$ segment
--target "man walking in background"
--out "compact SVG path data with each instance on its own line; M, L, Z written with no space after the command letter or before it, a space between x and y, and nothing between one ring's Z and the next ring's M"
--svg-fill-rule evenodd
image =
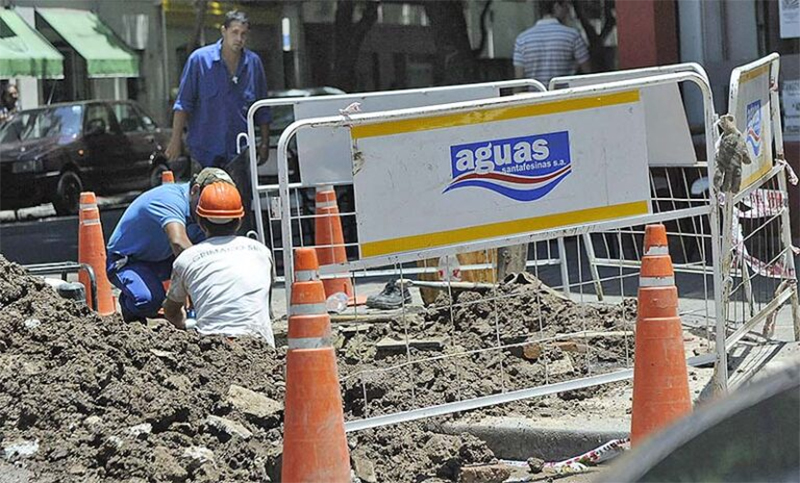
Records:
M166 155L170 161L177 159L182 149L182 138L184 127L188 127L187 144L191 157L203 167L219 167L227 171L243 194L247 216L244 226L249 226L251 193L251 183L249 171L249 159L246 155L237 157L237 135L247 131L247 114L250 107L255 101L267 97L267 82L262 62L257 54L245 48L250 26L249 19L243 12L234 10L227 13L221 30L221 39L214 44L200 48L192 52L184 68L174 109L172 137L166 150ZM261 142L259 148L259 162L263 164L269 157L269 125L271 118L270 109L262 108L256 113L255 122L261 129Z
M513 57L513 62L517 78L533 78L547 86L553 77L575 74L576 68L582 73L590 73L591 67L588 46L577 29L566 26L572 9L567 0L546 0L539 2L543 16L534 26L521 33L516 39Z

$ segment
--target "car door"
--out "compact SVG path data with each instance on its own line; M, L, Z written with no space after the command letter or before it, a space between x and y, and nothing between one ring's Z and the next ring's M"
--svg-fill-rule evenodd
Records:
M86 151L83 164L88 186L94 186L98 189L113 191L119 189L130 183L130 168L132 157L130 153L130 144L127 139L122 133L113 113L105 103L89 103L86 108L84 119L84 140Z
M131 180L138 188L149 188L151 183L149 178L152 167L151 155L156 151L156 139L143 120L139 113L131 103L125 102L112 103L112 109L118 121L120 128L130 147L130 174Z

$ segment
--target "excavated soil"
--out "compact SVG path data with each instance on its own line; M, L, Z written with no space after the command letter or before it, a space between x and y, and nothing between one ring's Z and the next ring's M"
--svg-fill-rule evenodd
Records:
M163 321L127 324L119 316L100 317L82 305L60 298L49 286L0 256L0 448L0 482L17 481L21 472L36 482L228 482L277 481L279 473L285 349L273 350L256 339L211 337L178 330ZM372 324L356 331L336 330L346 416L354 418L485 395L590 374L630 363L633 337L589 337L556 341L553 336L589 330L628 332L635 317L635 304L608 308L579 305L562 298L532 278L525 277L501 286L498 293L460 292L453 304L443 295L432 308L407 314L388 324ZM423 423L410 423L349 434L354 471L361 481L457 481L463 465L494 462L496 458L483 442L469 435L448 436L427 430ZM498 343L509 348L438 359L378 373L364 370L391 367L411 360L491 348ZM424 343L410 352L376 349L376 342L388 338L410 338ZM579 401L604 390L589 389L561 395L552 410L572 410ZM504 406L482 410L488 414L501 414ZM534 414L542 404L526 405ZM246 393L245 403L233 396ZM437 339L433 347L423 341Z
M636 300L628 300L617 306L579 304L565 298L526 273L490 293L462 292L454 296L454 303L443 293L432 307L417 313L409 313L385 326L372 326L349 337L340 337L339 345L348 364L341 368L346 401L354 415L373 416L383 413L451 402L599 374L631 365L633 357L633 328L636 316ZM548 412L561 408L565 412L575 411L573 402L600 395L618 386L607 385L560 393L555 404L548 404ZM375 345L375 340L411 341L411 350L406 352L403 344L383 350ZM515 408L525 414L536 415L540 406L535 403ZM503 414L506 408L498 407L482 410L487 414Z

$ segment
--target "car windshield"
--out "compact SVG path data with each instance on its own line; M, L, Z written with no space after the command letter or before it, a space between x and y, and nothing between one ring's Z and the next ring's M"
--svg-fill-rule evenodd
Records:
M0 142L11 142L41 139L53 137L68 138L73 138L80 134L83 108L80 104L72 106L62 106L46 109L27 111L22 111L0 129Z

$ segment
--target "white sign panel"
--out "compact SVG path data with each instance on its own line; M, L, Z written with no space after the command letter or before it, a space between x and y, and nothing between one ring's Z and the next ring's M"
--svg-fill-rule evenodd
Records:
M738 76L738 87L731 90L731 97L729 106L733 108L737 127L745 137L747 147L752 163L742 165L742 179L741 190L751 185L770 170L772 166L772 141L770 103L770 63L749 70L735 69L732 76L735 80Z
M784 112L784 120L783 127L784 133L783 137L784 141L795 142L800 142L800 80L787 80L782 83L782 97Z
M796 38L800 37L800 0L779 0L780 32L781 38Z
M650 86L640 89L645 115L645 121L647 129L648 158L651 166L694 166L697 161L688 123L681 96L677 83ZM555 86L559 89L597 84L605 81L600 81L590 76L583 77L577 76ZM624 71L616 73L614 81L638 78L642 76L632 73L628 75Z
M426 106L490 98L499 96L499 89L492 86L460 86L450 89L439 89L408 91L392 91L376 93L323 97L305 100L294 106L295 120L340 115L339 111L354 102L361 102L361 112L373 112ZM302 130L297 134L298 152L302 184L309 186L339 182L352 182L352 170L349 134L345 130L328 127Z
M650 209L646 132L639 90L620 93L499 108L352 127L351 132L355 163L354 184L362 258L366 258L426 249L648 213Z

